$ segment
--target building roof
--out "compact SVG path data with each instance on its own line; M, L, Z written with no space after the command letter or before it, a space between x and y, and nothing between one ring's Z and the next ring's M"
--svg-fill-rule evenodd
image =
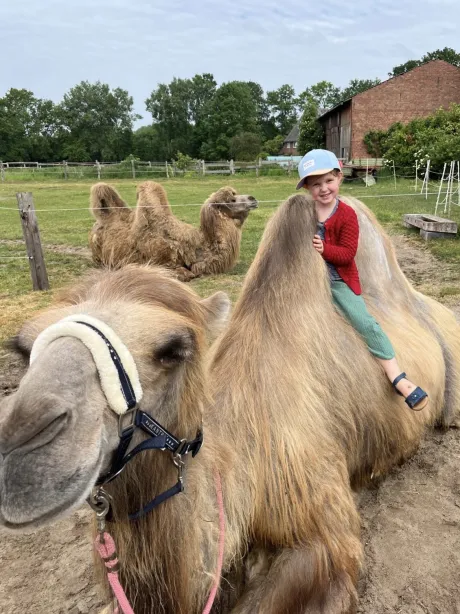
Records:
M297 142L299 137L299 123L297 122L292 128L291 130L284 140L283 143L290 142Z
M405 76L410 72L416 71L428 64L438 63L441 62L449 65L460 70L460 68L455 66L444 60L439 59L435 59L415 67L409 71L396 76L392 77L365 90L354 95L354 96L342 101L333 107L324 111L318 118L319 120L323 119L331 113L338 110L343 107L350 103L352 99L361 94L373 89L380 87L388 82L392 80L398 79Z

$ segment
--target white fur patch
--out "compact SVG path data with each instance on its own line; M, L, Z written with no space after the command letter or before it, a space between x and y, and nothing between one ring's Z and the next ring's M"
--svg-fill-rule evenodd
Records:
M38 356L51 342L60 337L70 336L79 339L90 351L98 370L102 389L112 410L121 415L127 411L127 404L121 388L118 372L111 358L109 349L104 340L92 329L77 322L85 322L97 328L110 342L118 354L131 383L138 403L142 397L142 390L136 365L130 352L113 330L103 322L93 317L83 314L73 314L50 326L40 333L33 345L30 358L31 364Z

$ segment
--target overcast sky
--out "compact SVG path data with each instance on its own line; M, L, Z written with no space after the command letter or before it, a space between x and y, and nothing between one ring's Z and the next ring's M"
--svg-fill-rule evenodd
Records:
M317 2L286 0L188 0L157 0L150 2L142 0L0 0L0 97L11 87L30 89L39 97L59 101L65 92L82 80L100 81L127 89L134 98L135 110L145 117L140 124L151 121L143 103L158 83L168 83L174 76L185 78L204 72L211 72L219 84L231 80L254 80L266 90L274 89L287 82L299 92L323 78L343 87L353 78L386 78L392 67L411 59L418 59L426 52L447 46L459 50L460 0L348 0L322 0Z

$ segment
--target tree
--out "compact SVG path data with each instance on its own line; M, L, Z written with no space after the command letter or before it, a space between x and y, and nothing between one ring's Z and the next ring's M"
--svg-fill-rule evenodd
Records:
M141 160L145 161L160 160L165 159L164 154L164 148L162 143L156 126L149 125L141 127L133 133L132 142L132 151L134 155Z
M258 112L252 88L247 82L233 81L221 85L216 91L206 108L206 119L203 126L203 131L206 135L206 139L201 148L201 157L212 160L229 158L231 139L239 133L247 132L259 135Z
M30 90L11 88L0 101L0 159L6 160L35 161L48 161L53 159L57 149L56 132L56 112L54 104L48 100L37 99Z
M198 155L202 140L205 136L202 125L206 121L207 109L216 91L216 83L212 74L205 73L200 75L196 75L191 79L181 79L175 78L168 84L160 84L152 93L146 101L146 108L152 115L153 121L164 144L164 153L163 157L172 158L178 150L187 154Z
M365 91L381 83L381 79L377 78L375 79L354 79L350 81L348 86L344 89L342 91L340 95L340 101L348 100L357 94Z
M191 80L174 78L170 84L160 84L146 101L146 109L152 114L153 122L164 145L164 152L163 156L169 159L179 150L188 153L189 145L192 135L190 102L192 97Z
M340 88L334 86L331 82L325 81L321 81L316 84L311 86L299 95L298 99L298 103L302 111L307 102L312 101L320 111L324 111L338 104L342 98Z
M64 148L63 153L64 157L69 158L78 152L81 160L97 160L112 161L124 159L131 152L132 142L132 130L134 121L142 117L133 112L133 100L126 90L120 88L110 89L109 85L98 82L92 84L87 81L83 81L65 94L62 102L59 106L59 114Z
M398 76L407 72L418 66L430 61L439 59L447 62L455 66L460 66L460 54L451 48L445 47L445 48L426 53L420 60L410 60L393 68L392 72L388 73L390 77Z
M300 155L304 155L308 151L323 146L324 136L324 131L318 119L318 107L316 102L312 99L308 99L304 108L299 125L299 137L297 146L297 150Z
M260 135L248 132L244 132L236 135L230 140L230 154L232 158L241 161L251 161L256 159L261 150L261 143L262 143Z
M263 150L269 155L278 155L283 145L284 139L285 137L282 135L278 135L272 139L266 141L263 145Z
M460 54L451 48L445 47L444 49L431 52L429 52L423 56L421 62L424 63L434 60L443 60L455 66L460 66Z
M406 62L393 68L392 72L388 73L390 77L393 77L398 76L407 72L420 65L421 64L420 60L410 60Z
M267 92L267 102L270 113L270 117L277 131L285 137L297 120L297 100L294 88L287 84L285 84L276 90Z

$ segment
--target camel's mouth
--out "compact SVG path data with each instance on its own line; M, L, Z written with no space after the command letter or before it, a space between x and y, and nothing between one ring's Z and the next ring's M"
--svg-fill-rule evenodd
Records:
M85 503L102 470L104 455L101 447L96 463L86 473L84 480L84 484L76 488L75 492L70 492L65 502L59 503L56 493L45 493L43 504L37 506L34 513L24 514L25 502L21 501L18 508L12 512L12 510L6 508L2 509L2 502L0 499L0 527L5 530L17 533L40 528L67 516ZM17 522L13 517L19 512ZM68 482L72 482L73 476L69 476ZM75 475L79 473L79 467L75 471ZM41 490L42 495L47 491ZM40 497L36 496L36 500Z
M250 210L257 209L258 207L258 201L250 201L247 205L247 209Z

